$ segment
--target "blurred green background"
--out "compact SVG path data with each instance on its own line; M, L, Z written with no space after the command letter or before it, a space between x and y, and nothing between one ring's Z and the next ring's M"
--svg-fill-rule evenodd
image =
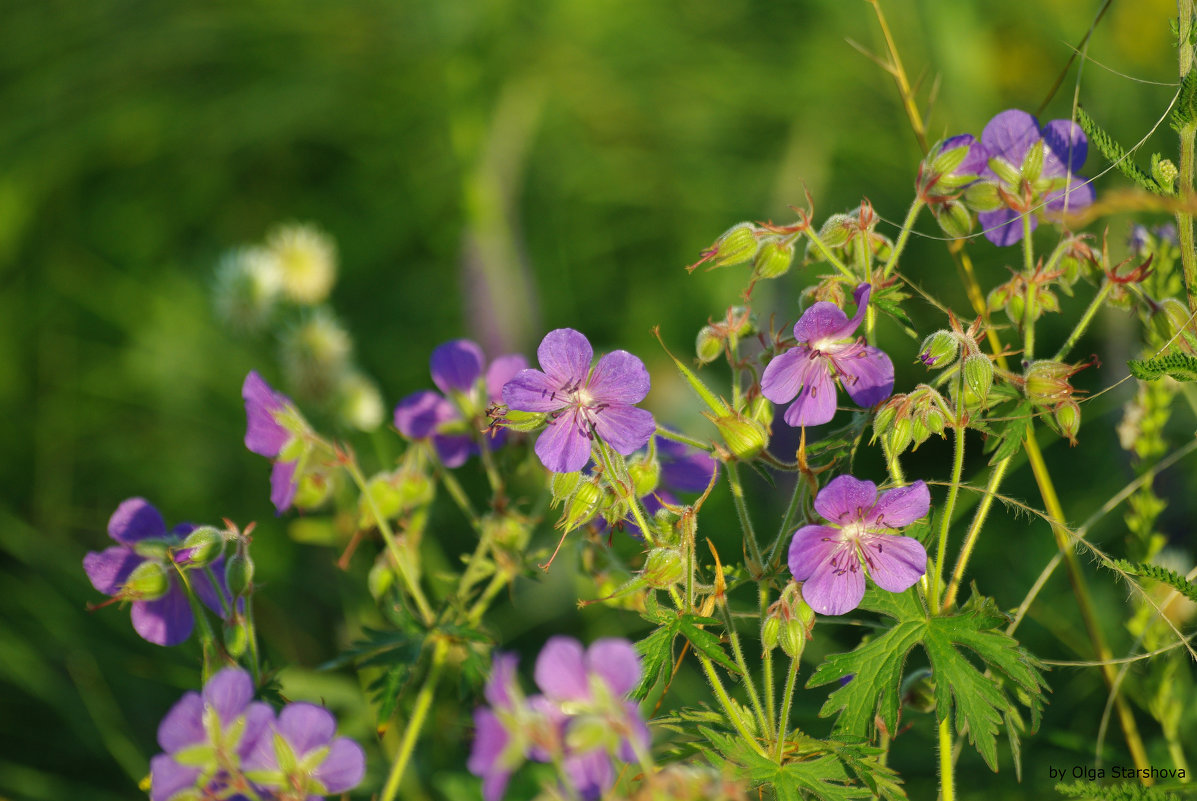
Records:
M240 382L251 368L280 383L274 342L237 335L213 316L210 291L219 256L285 220L311 221L336 239L341 270L332 301L354 338L359 365L379 382L387 405L428 383L427 356L438 342L469 335L493 354L515 348L531 354L545 330L578 327L602 350L621 346L644 357L655 380L648 404L661 420L699 426L698 408L650 335L654 324L674 351L688 354L698 327L738 300L744 268L687 276L682 269L725 228L741 219L788 221L809 189L818 219L869 199L888 222L904 216L920 152L889 76L846 41L884 52L872 7L861 0L606 0L177 2L8 2L0 31L0 332L0 589L0 797L25 800L137 798L161 714L196 681L196 644L167 651L139 640L116 607L88 614L84 604L99 600L80 569L83 553L107 546L106 519L124 497L145 495L173 521L256 520L264 640L273 662L315 668L347 643L341 607L367 604L360 573L337 571L334 551L291 543L268 501L267 463L244 450ZM934 89L929 138L980 129L1004 107L1037 108L1102 5L1095 0L995 3L984 0L893 0L883 6L923 106ZM1143 138L1166 108L1176 79L1167 0L1114 2L1091 39L1079 100L1124 143ZM1020 789L1006 761L998 778L1010 799L1048 792L1047 765L1088 763L1105 696L1097 671L1063 668L1048 675L1054 690L1045 735L1031 742ZM1071 451L1049 436L1048 457L1077 522L1134 475L1113 434L1123 393L1088 404L1081 446ZM1046 525L998 518L975 563L980 588L1013 607L1055 549ZM555 604L529 623L501 604L496 630L532 651L563 623L587 633L637 632L638 620L577 611L567 574L530 592ZM460 777L470 704L444 700L413 791L444 798L478 790ZM1088 658L1065 580L1058 576L1022 631L1034 653L1055 658ZM962 312L968 308L941 241L917 237L902 262L907 276ZM339 708L347 732L369 742L373 722L348 677L302 675L295 685ZM1114 314L1076 352L1103 354L1104 368L1082 376L1092 390L1121 378L1132 329ZM931 725L922 719L894 754L914 798L934 794ZM810 275L798 270L756 291L757 310L791 323ZM1169 508L1166 529L1188 548L1194 483L1188 471L1161 478L1162 494L1190 496ZM1126 594L1106 577L1096 588L1116 651L1131 641L1119 625ZM999 798L984 764L968 750L961 759L961 798ZM978 241L972 250L984 288L1000 282L1017 255ZM929 442L907 471L946 478L948 448ZM923 378L912 366L917 342L893 340L900 388ZM799 700L806 730L821 734L822 688ZM1077 75L1075 66L1042 117L1067 116ZM811 656L852 646L852 632L826 627ZM764 521L780 502L762 483L750 488ZM1025 469L1005 489L1041 505ZM731 527L726 498L714 499L710 531ZM941 315L912 303L921 331L943 325ZM1098 534L1116 550L1122 532L1116 514ZM1112 730L1106 757L1125 765L1120 736ZM1110 219L1112 247L1120 250L1128 223ZM1082 483L1068 480L1080 463L1097 465ZM1149 145L1173 152L1168 126ZM1089 297L1064 302L1074 316ZM441 523L462 526L447 509Z

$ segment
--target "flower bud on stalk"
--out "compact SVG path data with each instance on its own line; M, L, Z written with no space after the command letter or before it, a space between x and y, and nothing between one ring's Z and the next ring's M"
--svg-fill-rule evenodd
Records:
M687 270L692 271L703 263L711 262L710 269L738 264L752 260L757 251L758 245L757 235L758 230L756 225L750 222L741 222L731 227L720 236L711 247L704 251L699 261L687 267Z
M794 257L794 245L792 240L787 237L776 235L763 238L754 258L753 273L754 277L762 279L771 279L780 277L790 270Z
M198 568L206 567L222 555L225 541L223 532L211 526L202 526L193 530L184 540L180 550L186 553L186 562L188 566Z
M714 326L708 325L699 330L696 340L696 353L698 361L702 364L708 364L716 360L723 354L725 339Z
M225 648L229 655L235 659L239 659L247 650L249 641L248 623L242 615L237 614L224 622L222 628L222 637Z
M767 446L769 438L764 426L759 421L736 412L716 418L710 416L732 455L736 460L747 461L759 455Z
M958 337L948 330L940 330L927 337L920 348L919 359L926 367L936 369L946 367L955 361L960 349L960 342Z
M238 544L238 550L227 560L225 568L225 577L226 585L231 595L235 598L248 596L252 592L254 571L254 564L248 554L247 545L243 542Z
M160 562L153 560L146 560L132 570L117 597L126 601L152 601L164 597L170 589L170 581L166 566Z
M676 549L668 548L653 548L646 559L642 573L642 577L647 585L655 589L666 589L680 582L684 576L686 567L685 561Z
M973 404L968 401L975 398L977 407L985 407L993 381L994 367L990 359L983 354L975 353L966 357L962 365L962 370L966 388L971 393L972 399L966 391L965 402L967 408L973 408Z

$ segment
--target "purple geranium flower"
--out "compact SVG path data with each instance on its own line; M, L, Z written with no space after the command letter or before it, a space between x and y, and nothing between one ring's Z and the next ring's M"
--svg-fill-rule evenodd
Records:
M650 388L649 374L641 360L626 351L619 350L604 355L592 369L593 350L585 336L573 329L557 329L546 335L538 348L538 361L543 370L523 369L503 387L503 401L513 410L550 414L548 426L536 441L535 450L545 467L553 472L566 473L580 471L591 457L591 440L596 436L624 456L630 454L647 444L655 428L652 414L633 405L644 399Z
M244 380L242 390L247 419L247 427L244 443L250 451L274 460L271 476L271 499L280 515L293 504L298 483L297 468L301 453L292 453L291 445L297 433L290 426L306 427L292 401L286 396L273 390L256 371L251 371Z
M1002 204L999 208L980 211L978 217L987 239L1000 247L1015 244L1023 238L1022 217L1028 214L1031 231L1039 224L1035 210L1042 208L1049 212L1076 211L1093 203L1095 193L1091 183L1074 175L1083 165L1087 156L1087 137L1076 123L1065 119L1054 120L1041 127L1035 117L1021 110L1009 109L998 114L991 119L982 133L981 142L991 162L982 175L982 180L996 184ZM1042 167L1037 173L1027 174L1027 155L1037 143L1042 143L1043 153ZM1016 172L1020 180L1014 185L1007 180ZM997 172L993 168L993 159L1000 162ZM999 173L1007 174L1005 180Z
M863 319L871 289L870 285L861 283L854 292L857 313L851 320L834 304L824 301L817 302L806 311L792 329L798 346L775 357L766 367L761 380L762 395L776 403L786 403L797 397L784 414L784 421L793 427L818 425L831 421L836 409L836 392L833 378L837 376L852 400L862 407L871 407L893 393L894 369L888 356L877 348L867 345L852 336Z
M525 728L521 725L520 712L524 704L516 682L515 671L518 659L514 654L498 653L494 658L491 675L486 685L485 696L491 706L477 708L473 714L476 733L467 766L468 771L483 778L483 801L498 801L503 795L511 774L524 760L528 747Z
M856 608L864 595L866 571L878 587L891 592L901 592L913 585L926 571L927 556L923 545L913 538L896 535L895 531L928 514L930 501L928 489L923 481L884 492L878 497L876 485L842 474L831 481L817 494L814 507L831 525L809 525L796 530L790 547L788 563L794 579L801 582L803 597L813 610L823 615L839 615Z
M482 414L487 404L501 402L503 384L529 365L523 355L511 354L498 357L487 368L482 348L470 340L458 339L439 345L430 356L430 368L433 380L444 395L428 390L416 392L402 399L394 410L394 424L403 435L414 440L431 439L441 463L451 468L460 466L479 449L476 440L466 429L462 411L470 418ZM507 432L499 429L487 446L496 447L502 444ZM479 379L484 379L485 389L484 404L479 397Z
M203 797L228 797L217 793L249 789L241 772L241 763L256 746L262 735L268 733L274 712L267 704L253 701L253 683L248 673L240 668L225 668L210 678L201 693L187 692L163 718L158 730L158 742L164 752L151 759L151 801L169 801L175 797L197 799L196 791L211 793Z
M185 591L179 580L176 565L186 566L186 554L181 550L174 550L195 527L190 524L181 524L168 531L159 511L143 498L131 498L123 501L108 522L108 534L119 544L99 552L90 552L83 558L83 567L96 590L117 599L131 601L131 618L135 631L146 640L166 647L180 644L188 638L194 625L192 610ZM205 571L191 570L188 578L196 594L209 607L220 614L221 600ZM164 582L151 596L140 595L136 588L126 586L135 570L154 572L154 567L142 568L143 565L157 565ZM223 556L210 565L214 575L223 577ZM228 600L227 592L222 587L219 592Z
M365 775L365 756L361 746L351 739L343 737L335 738L336 719L328 710L314 704L299 702L285 706L270 726L271 733L259 738L255 747L243 760L245 774L254 784L275 790L277 798L313 801L329 794L338 795L356 787Z

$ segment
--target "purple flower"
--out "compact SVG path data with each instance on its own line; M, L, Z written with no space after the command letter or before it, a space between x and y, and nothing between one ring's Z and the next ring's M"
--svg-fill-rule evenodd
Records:
M991 162L982 175L982 181L996 184L1001 205L997 208L980 211L978 217L987 239L1000 247L1015 244L1023 238L1022 216L1029 215L1030 230L1038 226L1038 217L1033 213L1042 207L1049 212L1075 211L1091 204L1096 196L1090 181L1073 179L1087 158L1087 138L1078 125L1067 119L1053 120L1041 128L1035 117L1021 110L1009 109L998 114L988 122L980 140ZM1043 150L1041 169L1036 170L1028 155L1040 142ZM998 169L993 169L995 159Z
M878 587L891 592L901 592L913 585L926 571L927 556L923 545L912 538L896 535L895 531L928 514L930 501L928 489L923 481L884 492L878 497L876 485L843 474L829 482L818 494L814 503L815 508L831 525L809 525L796 530L790 547L788 562L793 578L802 583L802 595L813 610L823 615L839 615L856 608L864 595L866 571Z
M857 313L851 320L834 304L824 301L817 302L806 311L792 329L798 346L775 357L766 367L761 380L762 395L776 403L786 403L797 397L784 413L784 422L793 427L818 425L831 421L836 409L836 393L833 377L837 377L853 401L863 407L871 407L893 393L894 369L888 356L879 349L864 344L852 336L863 319L871 289L870 285L861 283L854 292Z
M414 440L430 439L441 462L451 468L460 466L479 450L476 439L470 435L465 418L480 416L487 404L501 402L502 386L521 370L527 368L527 360L520 354L499 356L487 368L481 347L469 340L459 339L439 345L430 356L430 368L433 380L444 395L428 390L416 392L402 399L394 410L394 425L403 435ZM508 433L500 429L488 443L488 447L499 447ZM480 398L479 379L484 379L485 395Z
M365 757L361 746L353 740L343 737L335 738L336 719L328 710L314 704L299 702L287 705L270 725L271 733L259 738L256 745L243 761L245 775L256 785L283 791L278 798L315 800L329 794L338 795L356 787L365 775Z
M163 718L158 730L158 742L164 752L151 759L151 801L169 801L177 796L187 799L197 798L196 791L211 793L205 797L228 797L217 793L226 790L248 789L241 774L241 763L269 730L274 713L267 704L253 701L253 683L248 673L240 668L225 668L210 678L201 693L187 692Z
M622 455L629 455L647 443L656 428L651 413L633 406L644 399L650 388L649 374L641 360L626 351L619 350L604 355L592 369L593 351L586 337L574 329L557 329L546 335L538 348L538 359L542 370L523 369L503 387L503 400L508 407L520 411L549 414L549 424L536 442L535 451L546 468L552 472L566 473L580 471L591 457L591 442L595 435Z
M491 707L480 707L474 711L474 720L476 733L467 766L469 771L483 779L483 801L498 801L503 795L511 774L524 761L528 746L524 728L520 721L520 711L524 704L516 682L515 670L518 659L514 654L495 654L491 675L485 690L485 696Z
M83 558L83 567L95 589L118 600L131 601L131 618L135 631L146 640L166 647L180 644L188 638L194 625L193 614L186 592L180 582L176 565L186 566L186 554L174 550L195 527L190 524L181 524L169 531L157 509L142 498L131 498L123 501L108 522L108 534L119 544L99 552L90 552ZM210 608L220 613L222 602L204 570L191 570L189 580L198 597ZM223 556L210 565L214 575L223 577ZM221 587L220 593L228 600L227 592Z
M307 427L291 400L286 396L273 390L256 371L251 371L244 380L242 390L247 419L247 428L244 441L250 451L274 460L271 476L271 498L279 515L290 508L294 500L298 482L297 467L302 450L290 446L301 429Z

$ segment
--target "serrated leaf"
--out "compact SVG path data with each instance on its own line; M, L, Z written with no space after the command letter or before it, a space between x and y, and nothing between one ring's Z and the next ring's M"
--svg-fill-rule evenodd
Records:
M411 665L394 665L381 676L369 685L368 689L378 707L377 720L385 724L391 717L395 711L399 697L407 680L411 674Z
M1178 131L1186 125L1194 121L1197 116L1197 77L1192 69L1182 80L1180 89L1170 117L1171 126Z
M679 618L678 632L684 636L697 651L726 669L731 673L737 675L741 673L739 668L724 651L721 642L720 637L707 630L697 627L701 625L714 624L718 622L710 618L705 618L689 615L684 615Z
M655 630L635 645L642 658L643 673L641 681L631 694L631 698L638 701L644 699L662 676L667 675L673 660L673 644L677 631L675 627L665 626Z
M1133 376L1143 381L1154 381L1166 376L1182 382L1188 382L1197 381L1197 357L1174 351L1145 360L1129 360L1128 367Z
M1127 177L1142 188L1155 194L1164 195L1171 194L1166 191L1149 175L1134 163L1123 147L1119 144L1082 108L1077 107L1077 122L1087 135L1089 140L1108 161Z
M1115 564L1125 572L1133 575L1152 579L1171 587L1179 592L1193 602L1197 602L1197 585L1174 571L1158 565L1143 563L1132 563L1126 560L1115 560Z

